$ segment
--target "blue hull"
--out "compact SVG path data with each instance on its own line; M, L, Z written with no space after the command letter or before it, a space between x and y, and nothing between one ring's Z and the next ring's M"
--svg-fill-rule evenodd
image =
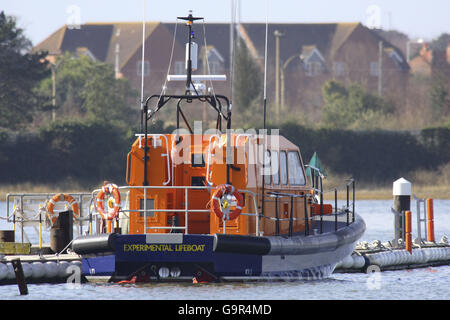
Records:
M177 266L181 270L180 279L187 278L191 279L200 271L213 277L232 276L257 276L261 275L262 255L213 252L213 236L207 235L182 235L182 243L148 243L147 235L118 235L115 239L115 253L105 254L88 255L82 259L82 273L86 276L113 276L117 279L127 279L137 271L141 269L147 272L153 278L159 278L158 270L162 267L172 268Z
M227 280L288 279L322 279L331 275L337 263L352 253L356 243L365 230L365 222L357 215L356 221L348 226L344 225L340 228L334 231L334 222L327 223L333 227L320 235L294 235L290 237L278 236L258 237L223 235L187 235L179 233L173 234L123 235L108 234L101 236L93 236L78 240L76 246L80 252L84 251L82 262L82 273L87 277L110 277L112 281L126 280L136 276L168 281L173 280L191 280L195 277L201 281Z

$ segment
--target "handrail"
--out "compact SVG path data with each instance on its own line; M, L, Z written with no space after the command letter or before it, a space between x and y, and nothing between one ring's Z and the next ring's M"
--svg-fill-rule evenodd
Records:
M119 186L118 189L120 190L137 189L144 189L144 205L146 204L147 194L148 189L185 189L185 204L184 208L168 209L147 209L147 208L135 210L121 208L120 212L144 212L144 218L145 226L144 224L145 233L147 233L147 229L180 229L185 230L185 234L188 234L188 220L189 213L206 213L211 211L208 209L188 209L188 190L193 189L199 190L204 189L213 189L209 186ZM147 212L185 212L185 227L162 226L152 227L153 226L148 227L146 224L147 218ZM242 193L246 193L252 196L255 213L241 213L241 215L250 216L254 216L256 220L255 229L255 233L257 236L260 235L259 224L259 216L255 193L249 190L237 190ZM97 189L92 191L92 197L95 198L95 194L99 192L102 189ZM226 226L226 220L224 220L225 224ZM225 227L224 230L225 233Z
M209 138L208 151L207 162L206 177L206 181L210 187L211 186L214 184L209 180L209 172L211 157L211 142L213 138L218 138L218 139L220 143L220 136L216 134L214 134Z

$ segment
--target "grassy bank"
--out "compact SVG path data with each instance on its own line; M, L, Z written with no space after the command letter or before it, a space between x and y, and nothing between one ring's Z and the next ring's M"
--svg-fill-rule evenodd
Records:
M100 187L103 183L93 186L89 186L85 187L79 184L66 182L55 184L43 184L27 183L4 185L0 185L0 201L5 201L7 193L54 193L61 192L65 193L90 192L95 189ZM357 200L365 200L392 199L392 185L379 186L361 185L356 184L356 192L355 196ZM445 184L435 185L428 185L424 184L420 185L412 183L412 193L421 198L450 199L450 186ZM324 199L329 201L334 199L334 188L338 186L338 199L342 200L346 199L346 190L342 183L338 184L333 184L333 180L328 181L324 180L324 194ZM351 196L351 188L350 190L350 198Z
M450 199L450 187L441 185L440 186L430 185L420 185L422 186L412 185L412 193L419 198L447 199ZM369 187L356 188L355 196L356 200L372 200L391 199L393 198L392 191L392 185L391 187L379 188L381 187L367 188ZM346 199L346 194L345 190L341 190L343 191L338 192L338 199L342 200ZM334 193L328 193L324 198L329 201L334 199ZM350 198L352 196L350 192Z
M78 183L68 182L64 182L52 184L39 184L27 182L28 183L10 184L6 184L0 185L0 201L5 201L8 193L12 194L13 193L59 193L57 192L69 193L90 192L95 188L102 185L101 183L94 187L84 187Z

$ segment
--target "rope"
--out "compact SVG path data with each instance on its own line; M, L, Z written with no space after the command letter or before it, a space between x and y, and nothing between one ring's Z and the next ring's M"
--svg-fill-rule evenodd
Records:
M211 74L210 68L207 51L206 31L205 24L205 20L203 17L203 33L205 53L205 58L207 66L207 70L208 74ZM209 80L211 87L213 96L216 98L215 89L214 91L213 83L211 79L209 79Z
M171 66L172 64L174 49L177 31L178 25L178 17L176 20L174 33L173 40L172 44L170 57L167 72L165 78L158 101L155 102L155 109L157 108L157 104L159 101L164 92L168 80L167 79L168 74L169 76Z

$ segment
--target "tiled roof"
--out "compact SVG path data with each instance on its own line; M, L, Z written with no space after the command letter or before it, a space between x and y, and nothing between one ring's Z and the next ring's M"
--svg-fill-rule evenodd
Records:
M224 67L228 69L230 57L230 24L224 23L208 23L204 25L202 22L197 22L194 26L195 41L199 47L203 47L205 42L204 33L206 33L206 45L214 47L224 59ZM180 21L177 26L177 30L176 39L178 43L182 44L186 43L187 39L185 23ZM173 35L176 24L174 23L163 23Z
M74 52L80 47L86 47L97 59L114 64L116 55L116 44L119 44L119 68L123 67L130 58L141 48L142 38L142 23L137 22L88 23L81 25L81 29L70 29L65 26L59 29L49 37L36 46L34 50L47 50L51 53L59 53L67 50ZM359 23L325 23L303 24L268 24L268 63L274 63L275 57L275 29L285 34L280 40L280 60L285 61L291 56L300 54L304 48L317 48L322 56L327 60L332 60L333 56L345 42L357 27L365 28ZM215 48L224 59L224 67L229 69L230 57L230 23L206 23L198 22L194 25L195 39L200 49L204 46L204 29L206 33L206 44ZM264 23L245 23L240 25L239 32L253 56L259 58L264 58L265 36L266 27ZM155 22L146 24L146 39L160 25L165 26L172 35L177 25L176 41L183 46L186 41L186 30L185 23L181 21L176 24ZM370 32L376 40L382 40L387 48L393 48L404 58L401 51L374 32ZM405 58L402 67L408 68Z
M80 26L80 29L71 29L66 26L59 29L35 47L34 51L46 50L50 53L75 52L80 48L87 48L97 59L114 64L115 58L116 44L119 44L119 64L120 68L124 66L131 56L141 47L142 41L142 23L136 22L120 22L118 23L87 23ZM146 38L152 33L159 24L160 23L146 23Z

